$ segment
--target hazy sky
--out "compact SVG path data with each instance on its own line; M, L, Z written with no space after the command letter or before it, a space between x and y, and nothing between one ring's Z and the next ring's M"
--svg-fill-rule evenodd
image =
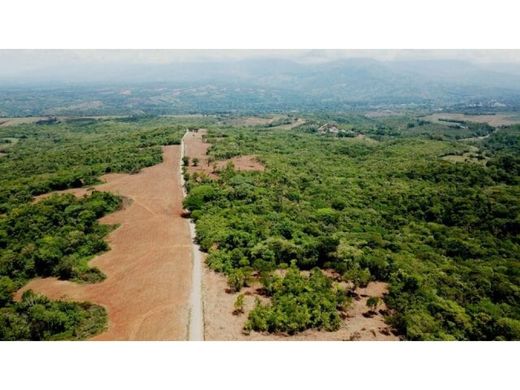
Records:
M144 64L160 64L183 61L234 60L253 58L279 58L292 59L299 62L318 62L357 57L372 58L385 61L398 60L458 59L476 63L507 63L520 64L520 50L0 50L0 75L14 75L37 69L68 67L66 66L109 63Z

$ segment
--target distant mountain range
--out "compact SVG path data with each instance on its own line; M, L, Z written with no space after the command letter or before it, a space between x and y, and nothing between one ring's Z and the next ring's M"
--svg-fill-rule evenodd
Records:
M461 105L508 109L520 107L520 70L515 64L496 64L478 65L468 62L451 60L397 61L380 61L372 59L357 58L318 63L305 63L284 59L266 59L200 62L181 62L166 64L73 64L67 67L38 69L7 76L0 75L0 96L11 103L0 102L0 112L5 115L13 114L14 106L28 90L37 88L42 99L32 101L42 107L27 110L39 113L65 113L83 108L86 114L117 111L148 112L164 112L265 111L323 109L338 110L369 106L413 106L440 107ZM55 107L49 106L48 94L54 95Z

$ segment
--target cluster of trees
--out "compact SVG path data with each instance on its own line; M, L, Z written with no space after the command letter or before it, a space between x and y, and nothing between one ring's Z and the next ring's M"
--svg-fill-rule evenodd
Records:
M24 281L36 276L56 276L65 279L76 279L84 281L95 281L100 279L99 271L88 267L85 260L95 254L108 249L103 237L110 231L110 226L98 224L97 219L117 209L121 202L121 198L106 192L94 192L89 196L77 199L73 194L55 195L36 203L29 203L12 209L0 219L0 273L16 281Z
M468 146L462 142L406 133L408 120L401 119L402 130L397 135L380 137L377 143L357 139L322 137L301 130L285 131L262 129L210 129L208 138L212 145L210 152L215 159L230 153L258 155L268 168L265 172L237 172L229 169L216 180L204 179L190 182L190 192L185 204L191 210L197 224L197 236L202 248L209 252L207 260L210 267L227 275L233 290L239 291L252 277L265 284L280 269L285 269L291 264L299 270L333 269L354 285L365 285L372 280L387 281L391 290L385 301L392 310L388 320L404 338L416 340L445 339L467 340L520 339L520 275L517 271L520 251L519 228L520 197L516 153L509 147L496 151L501 138L495 139L496 133L479 142L491 158L487 165L444 162L440 156ZM337 314L342 303L331 298L336 292L333 282L330 288L277 288L270 293L271 304L259 303L249 316L248 329L278 332L296 332L310 328L335 329L313 318L306 294L313 290L312 300L328 314L333 306ZM519 130L509 129L511 139L520 138ZM493 140L494 149L483 143ZM302 286L312 283L303 278ZM412 131L427 125L417 124Z
M99 270L88 265L90 258L109 248L104 238L113 227L97 223L98 219L120 207L122 198L109 193L93 191L90 195L78 198L70 194L54 195L34 203L34 196L51 191L96 184L99 176L108 172L136 172L141 168L159 163L162 158L160 145L180 143L184 126L171 126L171 120L156 118L123 118L110 120L80 119L0 128L0 139L14 140L0 160L0 340L46 340L87 338L101 331L106 325L106 312L104 308L88 303L52 301L29 291L25 293L20 301L14 301L13 294L33 277L54 276L63 279L91 283L101 281L105 277Z
M52 301L41 295L35 294L31 291L26 291L23 295L21 301L5 306L0 306L0 340L12 341L19 340L79 340L84 339L100 332L105 329L107 318L106 312L102 307L84 302L80 303L59 301Z
M245 326L246 331L286 332L292 334L311 328L333 331L339 329L341 321L339 311L345 309L348 301L345 291L333 287L331 280L322 273L320 269L316 268L311 271L309 276L302 275L297 267L291 266L285 276L281 277L274 274L268 274L262 279L267 297L271 297L271 302L263 305L258 299L255 307L250 313Z
M94 333L102 329L106 314L103 308L87 304L76 304L50 301L43 297L25 294L21 302L14 302L13 293L34 276L50 276L87 282L96 282L102 280L105 276L96 268L89 267L88 260L96 254L109 248L103 238L110 231L110 226L98 224L97 219L119 207L121 199L109 193L95 192L92 195L79 199L72 195L54 195L47 199L37 203L29 203L12 209L5 215L0 218L0 339L21 339L42 340L58 338L72 338L89 335L76 328L84 328L86 322L92 322L96 326L88 328Z

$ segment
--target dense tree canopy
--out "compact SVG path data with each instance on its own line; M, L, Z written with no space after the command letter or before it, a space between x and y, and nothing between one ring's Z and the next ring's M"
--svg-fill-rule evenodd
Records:
M471 124L458 129L418 121L412 126L405 126L411 119L395 118L375 123L354 117L350 125L348 118L328 118L344 128L364 129L362 137L341 137L312 130L312 120L322 125L323 119L313 119L296 130L216 128L209 131L210 154L218 159L249 153L258 156L267 168L265 172L224 172L217 181L207 179L190 182L190 194L186 202L197 222L197 236L202 248L209 251L208 264L215 270L226 273L235 290L245 286L250 275L259 275L265 285L275 270L287 268L291 264L299 270L314 270L309 279L297 275L294 270L280 282L269 283L270 304L260 303L250 314L246 327L252 330L278 332L295 332L310 328L336 329L336 314L341 306L334 285L316 288L317 269L333 269L355 285L364 285L371 280L388 281L391 290L385 300L392 313L388 320L404 338L415 340L446 339L469 340L520 339L520 279L519 266L520 196L517 146L520 132L517 126L496 131L486 125ZM486 164L448 162L441 156L466 150L472 145L487 157ZM318 305L327 319L315 317L314 305ZM446 129L444 134L433 131L436 125ZM456 131L464 132L464 137L451 136ZM459 140L488 134L487 138Z

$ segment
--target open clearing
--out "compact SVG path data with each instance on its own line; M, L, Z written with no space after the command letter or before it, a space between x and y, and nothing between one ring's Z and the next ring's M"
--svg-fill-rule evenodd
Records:
M226 120L226 123L233 126L243 126L247 127L258 126L263 126L268 125L277 120L283 118L281 114L268 117L252 116L247 116L229 119L230 120Z
M208 162L207 152L210 146L209 143L204 142L203 138L207 133L205 129L200 129L195 132L192 131L187 133L184 138L185 152L185 156L190 157L190 165L188 169L189 174L198 173L202 173L206 174L210 177L215 178L218 176L218 171L222 169L230 162L233 164L235 170L240 171L262 171L266 168L257 160L255 156L237 156L227 160L221 160L213 162ZM196 157L199 161L197 166L193 166L192 161Z
M499 126L507 126L520 123L520 115L517 113L498 113L494 115L468 115L460 113L436 113L425 117L422 119L428 120L434 122L446 123L446 121L442 121L442 119L450 120L463 121L475 122L480 123L487 123L492 126L498 127Z
M244 334L242 330L249 312L253 309L256 295L261 299L263 298L256 293L256 288L246 288L241 292L245 294L244 305L244 313L239 315L233 315L234 305L238 293L233 294L226 292L228 288L226 277L211 270L205 264L203 275L204 302L205 314L205 340L234 340L277 341L284 340L291 341L300 340L313 341L382 340L400 340L391 331L389 327L385 322L382 314L386 309L384 303L380 305L375 316L365 316L369 310L366 303L369 296L375 296L382 297L387 291L387 283L379 282L372 282L365 288L360 288L356 290L359 296L359 300L354 299L352 305L343 321L339 330L334 332L310 330L294 335L266 334L253 332L249 335Z
M0 118L0 127L4 127L17 125L22 124L29 124L34 123L40 120L44 120L49 118L47 117L15 117L11 118Z
M0 118L0 127L5 127L18 125L23 124L32 124L37 122L41 120L45 120L49 119L49 116L36 116L34 117L24 117ZM75 115L71 116L59 116L51 115L59 121L64 121L78 119L114 119L127 117L122 115L99 115L89 116L91 115L83 116L79 116Z
M277 129L290 130L297 127L302 125L306 123L306 121L302 118L297 118L294 122L287 124L282 125L274 127L272 128Z
M187 220L182 218L182 190L179 170L181 147L176 145L163 147L163 162L134 175L122 174L110 174L103 177L105 183L97 186L95 190L108 191L121 195L127 200L124 208L101 219L103 223L121 225L107 237L111 249L93 259L90 264L99 268L107 277L103 282L95 284L79 284L54 278L34 279L16 294L19 298L24 290L32 289L53 299L65 299L79 301L87 301L104 306L108 312L108 329L93 339L98 340L187 340L189 305L189 295L191 287L192 263L192 244ZM90 191L83 188L65 191L81 196Z
M479 158L478 157L475 153L470 152L466 152L461 155L454 154L441 157L443 160L455 163L475 163L483 165L487 165L486 164L489 159L489 158L485 157Z
M229 119L224 121L225 124L230 125L237 127L243 126L244 127L267 126L272 126L273 129L289 130L296 127L300 126L306 122L303 118L290 118L284 115L273 115L268 117L254 116L248 116ZM278 125L277 126L275 122L287 119L293 122Z

